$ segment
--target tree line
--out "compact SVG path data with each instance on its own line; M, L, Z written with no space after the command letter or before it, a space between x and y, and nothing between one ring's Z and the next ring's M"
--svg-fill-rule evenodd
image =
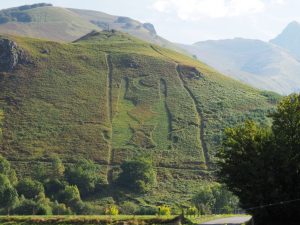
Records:
M223 147L218 154L219 159L219 180L227 185L232 192L239 197L241 205L246 211L253 215L255 224L269 225L270 224L298 224L300 212L300 107L300 94L293 94L282 99L275 112L269 114L272 121L272 126L265 126L257 124L252 121L248 121L243 124L233 128L228 128L225 132L225 138Z

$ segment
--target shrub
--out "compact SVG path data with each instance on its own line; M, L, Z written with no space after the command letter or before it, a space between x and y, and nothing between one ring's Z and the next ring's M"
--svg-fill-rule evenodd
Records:
M171 208L165 205L161 205L163 206L159 206L157 209L157 214L160 216L170 216L171 214Z
M216 200L214 196L210 187L208 186L202 186L204 187L200 187L198 193L193 197L192 202L200 212L202 214L207 214L211 213L211 212Z
M139 215L153 215L157 214L157 209L156 207L148 206L141 206L138 212L136 213Z
M98 166L93 163L92 161L83 159L78 162L77 162L75 166L67 169L66 172L66 178L69 183L77 186L83 196L86 196L94 192L95 188L97 184L102 182L98 170Z
M44 188L42 184L40 182L27 178L25 179L20 181L17 185L17 190L19 195L23 195L25 198L32 199L36 198L40 193L44 193Z
M62 163L61 159L57 156L52 156L51 159L51 173L50 175L52 179L60 179L64 176L65 170L64 164Z
M0 208L2 208L6 210L8 215L10 210L14 205L15 205L18 199L18 197L17 193L15 189L11 184L7 176L3 175L0 174Z
M121 213L127 215L132 215L136 214L139 210L139 206L132 202L127 201L125 202L121 205Z
M56 200L53 204L52 202L52 211L53 215L70 215L72 214L72 210L64 204L62 203L58 203Z
M197 208L193 206L194 207L189 207L186 212L187 215L192 216L196 216L197 212Z
M143 159L138 159L122 163L121 167L122 171L118 179L118 184L124 187L133 191L141 192L145 192L149 191L156 181L156 173L151 162L151 161L141 158Z
M109 206L109 207L105 209L105 214L108 215L119 215L119 210L117 206L116 205L113 205Z
M69 185L67 186L66 186L64 190L59 193L58 199L59 201L68 205L69 204L72 202L79 201L81 200L80 193L76 185L71 186Z
M47 196L53 199L56 199L59 193L65 189L65 184L59 180L57 179L49 179L44 182L45 192Z
M30 199L25 199L23 198L20 202L18 206L14 209L14 213L18 215L50 215L52 214L52 210L50 206L40 203L38 203Z

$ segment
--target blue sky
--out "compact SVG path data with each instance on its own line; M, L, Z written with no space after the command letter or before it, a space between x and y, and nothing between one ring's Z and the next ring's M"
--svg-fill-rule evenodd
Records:
M300 0L44 0L46 2L58 6L75 8L90 9L104 12L116 15L128 16L141 21L153 23L160 35L174 42L187 43L192 43L203 40L214 39L222 39L239 37L268 40L278 35L288 23L295 20L300 22ZM0 1L0 9L27 4L43 2L43 0L8 0L10 1Z

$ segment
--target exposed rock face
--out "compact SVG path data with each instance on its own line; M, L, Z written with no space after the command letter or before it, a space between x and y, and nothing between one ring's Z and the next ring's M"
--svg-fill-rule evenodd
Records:
M19 48L15 42L8 39L0 39L0 72L9 72L13 70L18 64L22 64L28 62L29 62L23 50Z
M156 35L157 33L153 24L149 23L145 23L144 22L143 27L148 30L151 34Z

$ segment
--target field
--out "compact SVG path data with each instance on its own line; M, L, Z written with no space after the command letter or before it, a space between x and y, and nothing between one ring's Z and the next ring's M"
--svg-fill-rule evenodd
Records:
M78 224L87 225L106 224L136 224L134 225L141 224L160 224L171 223L176 216L164 216L160 217L154 216L133 216L121 215L119 216L12 216L8 217L4 216L0 217L0 223L4 225L24 225L47 224L69 225Z
M0 153L11 161L19 176L30 176L39 164L47 168L50 154L57 154L66 164L71 165L80 157L91 159L100 165L99 171L110 184L119 172L119 164L125 160L138 156L151 157L158 173L158 184L150 193L143 195L122 192L117 200L110 189L104 199L94 198L88 200L96 204L120 202L130 199L140 205L170 204L178 207L188 204L192 195L197 192L198 187L213 180L211 173L214 163L214 154L220 146L224 128L241 122L249 118L268 125L269 120L266 116L273 108L279 96L272 93L259 91L225 77L203 64L186 56L142 41L120 32L94 32L73 43L65 44L35 39L7 36L27 52L33 63L28 65L19 65L14 72L0 73L0 134L2 133Z

